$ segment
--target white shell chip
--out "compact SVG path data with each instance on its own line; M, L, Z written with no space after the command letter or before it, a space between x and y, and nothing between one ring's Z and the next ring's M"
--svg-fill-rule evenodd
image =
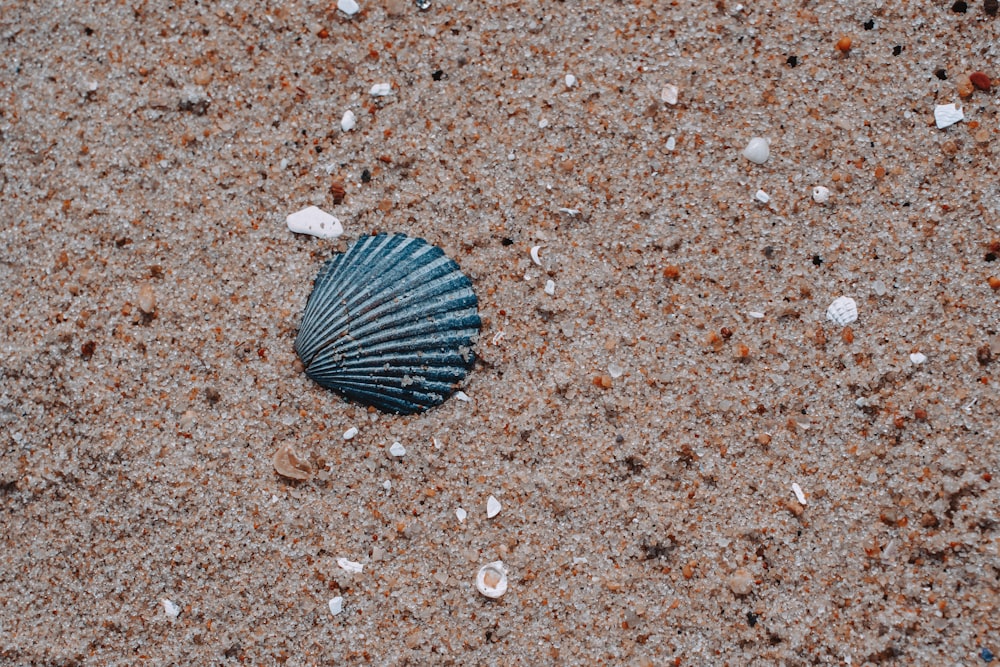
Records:
M342 131L347 132L353 129L356 125L356 116L352 110L348 110L344 112L341 121L341 125Z
M346 558L338 558L336 562L338 566L348 572L355 573L362 573L363 565L359 563L351 561Z
M851 297L841 296L831 303L827 310L827 319L841 326L845 326L857 320L858 316L858 311L856 302Z
M939 129L943 129L961 121L964 120L964 113L962 109L953 103L945 105L936 105L934 113L936 124Z
M544 288L544 292L550 296L554 295L555 291L555 282L549 278L546 282Z
M328 604L331 614L335 616L339 615L343 610L343 597L338 596L331 599Z
M749 142L743 152L743 156L747 159L756 164L762 164L767 161L769 154L769 143L766 139L759 137L754 137Z
M501 505L499 501L492 495L490 495L487 502L487 518L493 518L498 515L501 510Z
M342 225L338 219L315 206L311 206L287 216L286 223L289 230L295 233L307 234L325 239L334 239L342 235L344 230Z
M176 619L180 613L180 607L170 600L166 598L160 599L160 601L164 609L165 614L172 619Z
M371 96L389 96L392 92L392 87L390 83L379 83L372 86L369 92Z
M464 522L468 515L466 510L460 507L458 507L455 511L456 516L459 522Z
M812 190L812 198L816 203L823 204L827 202L830 197L830 190L824 186L815 186Z
M566 88L573 88L577 82L577 78L571 74L566 74L564 81Z
M672 84L667 84L661 91L660 97L662 101L669 105L676 105L678 101L679 90L677 86Z
M755 199L760 202L766 204L770 202L770 196L766 192L759 188L755 195Z
M482 566L479 570L476 579L476 587L479 592L486 597L494 599L501 597L506 593L508 586L506 569L502 561L496 561Z
M338 0L337 5L338 9L350 17L355 14L361 9L355 0Z
M401 457L405 455L407 450L405 448L402 444L398 442L394 442L389 449L390 454L396 457Z
M343 439L350 440L354 438L359 432L358 428L352 426L343 433Z
M913 364L918 365L923 363L927 360L927 356L919 352L909 354L909 359Z

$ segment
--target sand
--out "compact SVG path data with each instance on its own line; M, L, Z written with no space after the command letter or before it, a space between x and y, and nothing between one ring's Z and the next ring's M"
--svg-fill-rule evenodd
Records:
M329 3L142 2L8 3L0 10L0 314L0 531L0 663L15 665L328 664L427 665L984 665L1000 648L1000 538L997 425L1000 358L1000 136L998 94L969 84L973 72L998 77L1000 23L985 3L779 2L441 2L365 1L351 18ZM419 416L393 416L346 402L306 378L291 348L312 280L324 260L373 232L404 232L441 246L474 282L483 321L477 363L456 398ZM335 242L288 232L285 216L312 204L338 217L346 232ZM507 594L490 600L475 589L478 568L496 560L508 568ZM277 474L271 457L289 444L315 473L301 482ZM826 320L826 308L841 295L855 299L859 318L845 327ZM939 130L935 106L960 104L965 120ZM754 136L769 141L768 161L756 165L741 154ZM347 109L357 116L353 130L340 129ZM487 519L490 495L502 508Z

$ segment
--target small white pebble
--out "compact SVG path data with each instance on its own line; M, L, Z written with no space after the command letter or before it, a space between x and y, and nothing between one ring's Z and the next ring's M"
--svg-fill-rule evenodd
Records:
M766 139L759 137L754 137L749 142L743 152L743 156L747 159L756 164L762 164L767 161L769 154L769 143Z
M465 521L468 515L466 510L460 507L458 507L455 512L457 518L460 523Z
M752 590L753 580L749 573L743 569L738 569L729 577L729 586L732 592L738 596L745 596L750 594Z
M384 480L382 484L383 489L388 492L391 491L392 485L391 480Z
M530 253L531 258L534 263L539 266L543 266L539 256L539 251L542 246L536 245L531 248Z
M540 129L544 129L549 126L549 122L547 119L543 119L539 121L538 126Z
M353 573L362 573L363 565L359 563L351 561L346 558L337 558L337 565L346 571Z
M391 455L397 457L401 457L405 455L407 450L405 448L400 442L395 442L390 446L389 451Z
M577 78L571 74L567 74L564 80L566 88L573 88L577 83Z
M608 374L614 379L621 377L624 373L624 368L616 363L612 362L607 366Z
M455 399L465 402L471 402L471 398L463 391L457 391L454 395Z
M676 146L676 139L672 136L666 140L665 148L669 151L673 151Z
M760 189L755 193L755 199L760 202L766 204L770 202L770 196L766 192Z
M344 231L343 227L338 219L315 206L311 206L287 216L286 223L288 229L294 233L308 234L325 239L334 239L339 237Z
M852 323L858 319L858 311L856 302L851 297L841 296L831 303L827 310L827 319L842 327Z
M352 110L348 110L344 112L341 121L341 125L342 131L347 132L353 129L356 125L356 116Z
M761 319L765 317L765 315L763 312L755 311L750 311L746 314L750 317L756 319Z
M487 518L494 518L501 510L501 505L499 501L492 495L490 495L487 502Z
M506 569L502 561L497 561L485 565L481 567L477 574L476 581L476 588L483 595L489 598L498 598L504 595L508 587Z
M343 597L338 596L331 599L328 604L331 614L335 616L339 615L343 610Z
M884 296L887 292L886 286L884 282L880 280L873 281L872 288L877 296Z
M370 95L375 96L389 96L392 92L392 87L390 83L379 83L373 85L369 91Z
M794 494L799 503L804 506L808 503L805 495L803 491L798 483L793 483L791 487Z
M926 355L917 352L909 354L909 358L913 364L918 365L923 364L927 359Z
M812 190L812 198L816 203L823 204L829 200L830 196L830 190L824 186L815 186Z
M940 105L935 105L934 115L937 127L943 129L964 120L964 113L962 109L953 103L952 104Z
M343 439L350 440L354 438L359 432L358 428L352 426L343 433Z
M170 600L164 597L160 602L164 609L165 614L172 619L176 619L180 613L180 607Z
M667 104L672 105L677 105L679 90L676 85L670 84L666 84L662 90L660 96L661 100Z
M580 214L580 210L571 208L562 207L558 209L558 211L567 215L571 217L575 217Z
M546 282L544 288L544 292L550 296L554 295L555 289L555 282L549 278Z
M338 0L337 5L338 9L347 15L352 16L360 10L358 3L354 0Z

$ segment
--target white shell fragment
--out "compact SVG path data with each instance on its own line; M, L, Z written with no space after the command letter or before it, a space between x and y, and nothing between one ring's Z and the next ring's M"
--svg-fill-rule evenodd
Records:
M756 319L761 319L765 317L765 313L758 311L748 311L747 314L750 317Z
M460 507L455 510L456 517L460 523L465 521L468 515L466 510Z
M358 3L354 0L338 0L337 4L337 8L345 14L349 16L352 16L360 10Z
M406 453L407 450L405 448L402 444L398 442L394 442L389 448L389 452L392 456L399 457L403 457Z
M676 144L676 138L672 136L667 139L665 146L666 150L671 151L675 150Z
M841 326L845 326L857 320L858 316L858 312L856 303L851 297L841 296L831 303L827 310L827 319Z
M456 391L454 395L455 399L464 402L471 402L471 398L464 392L459 390L460 391Z
M392 92L392 85L389 83L379 83L372 86L369 92L371 96L389 96Z
M953 103L952 104L940 105L935 105L934 115L937 127L943 129L964 120L964 113L961 107Z
M308 480L312 475L312 467L307 460L299 456L291 442L285 442L278 448L273 456L272 461L273 467L278 474L284 477L297 480Z
M339 615L343 610L343 597L338 596L331 599L328 604L331 614L335 616Z
M307 234L325 239L334 239L343 234L343 227L338 219L315 206L311 206L287 216L286 223L289 230L295 233Z
M767 161L769 154L769 143L766 139L759 137L753 137L743 151L743 156L747 159L756 164L762 164Z
M476 587L479 592L486 597L494 599L501 597L506 593L508 586L506 569L502 561L496 561L482 566L478 572L476 579Z
M667 84L661 91L660 97L662 101L669 105L677 105L679 90L677 86L672 84Z
M170 600L164 597L160 602L164 609L165 614L171 619L176 619L180 613L180 607Z
M348 110L344 112L341 121L341 127L342 131L347 132L355 128L356 124L356 116L352 110Z
M830 197L830 190L824 186L815 186L812 190L812 198L816 203L823 204L827 202Z
M564 80L566 88L573 88L577 83L577 78L571 74L567 74Z
M555 289L555 282L549 278L546 282L544 288L544 292L550 296L554 295Z
M542 246L536 245L531 248L530 253L531 258L534 263L539 266L542 266L542 263L540 259L539 252Z
M769 203L771 198L766 192L760 189L755 193L755 199L760 202L765 204Z
M795 495L797 500L801 505L806 506L807 502L806 496L798 483L793 483L791 487L793 492Z
M359 563L351 561L345 558L338 558L336 562L338 566L348 572L355 573L362 573L363 565Z
M352 426L343 433L343 440L350 440L354 438L359 432L358 428Z
M909 359L913 364L918 365L923 364L927 360L927 356L921 353L918 352L909 354Z
M491 519L498 515L501 510L501 505L499 501L492 495L490 495L487 502L487 518Z

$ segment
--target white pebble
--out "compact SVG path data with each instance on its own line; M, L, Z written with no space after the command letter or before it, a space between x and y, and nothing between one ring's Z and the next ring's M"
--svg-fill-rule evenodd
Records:
M577 209L571 208L562 207L556 210L567 215L571 217L575 217L579 215L581 211Z
M665 148L669 151L673 151L676 146L676 139L672 136L666 140Z
M465 521L468 515L466 510L460 507L455 510L455 513L457 518L460 523Z
M352 16L360 10L358 3L354 0L338 0L337 5L338 9L347 15Z
M165 614L172 619L176 619L179 615L181 610L174 602L164 597L160 602L164 609Z
M759 137L753 137L743 151L743 156L756 164L762 164L767 161L769 154L769 143L766 139Z
M325 239L334 239L343 234L343 227L338 219L315 206L311 206L287 216L286 221L288 229L294 233L308 234Z
M858 316L857 304L851 297L841 296L831 303L827 310L826 316L828 320L833 322L838 325L845 326L857 320Z
M463 391L457 391L454 395L455 399L465 402L471 402L471 398Z
M336 562L338 566L348 572L355 573L362 573L363 565L359 563L351 561L345 558L338 558Z
M541 248L541 246L537 245L531 248L530 253L531 258L534 263L539 266L543 266L539 256L539 251Z
M791 488L797 499L799 503L803 506L807 504L807 500L804 493L799 484L793 483Z
M567 74L564 80L566 88L573 88L577 83L577 78L571 74Z
M538 126L540 129L544 129L548 127L549 123L548 119L543 119L539 121Z
M750 311L746 314L750 317L756 319L761 319L765 317L765 315L763 312L755 311Z
M607 366L608 373L613 379L617 379L623 375L625 369L617 363L612 362Z
M487 502L487 518L493 518L498 515L501 510L501 505L499 501L492 495L490 495Z
M397 457L401 457L405 455L407 450L405 448L400 442L395 442L390 446L389 451L391 455Z
M553 280L549 279L546 283L544 287L544 292L550 296L554 295L555 289L555 284Z
M392 87L390 83L379 83L372 86L370 90L370 95L375 96L389 96L392 92Z
M496 561L485 565L480 568L476 578L476 588L483 595L489 598L498 598L502 596L506 593L508 586L506 569L502 561Z
M356 117L353 111L348 110L344 112L342 117L341 124L342 131L347 132L353 129L356 125Z
M913 364L918 365L923 364L927 359L926 355L917 352L909 354L909 358Z
M766 204L770 202L770 196L766 192L760 189L755 193L755 199L760 202Z
M358 428L353 426L346 430L343 434L343 439L350 440L354 438L359 432Z
M880 280L876 280L872 285L873 290L877 296L883 296L887 293L887 289L885 283Z
M829 189L823 186L815 186L812 190L812 198L816 203L823 204L827 202L830 197L830 193Z
M660 96L661 100L667 104L672 105L677 105L679 90L676 85L670 84L666 84L662 90Z
M753 579L747 571L741 568L735 571L729 578L729 587L734 594L741 597L748 595L752 592Z
M329 602L329 608L332 615L336 616L340 614L343 610L343 597L339 596L332 598Z
M964 120L964 113L962 109L953 103L945 105L935 105L934 115L937 127L943 129L961 121Z

